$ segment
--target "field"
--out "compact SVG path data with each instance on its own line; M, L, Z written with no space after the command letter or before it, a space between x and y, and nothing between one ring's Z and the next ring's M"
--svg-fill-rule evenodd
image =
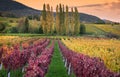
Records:
M102 35L104 35L108 33L116 34L116 35L120 36L120 25L116 25L106 24L87 24L85 25L86 27L86 33L88 34L99 35L97 36Z
M12 77L60 77L82 77L80 76L88 77L99 76L106 77L119 77L120 75L120 40L118 39L101 38L87 37L77 37L57 36L43 36L37 35L32 36L32 37L26 34L27 35L19 36L6 36L0 36L0 60L1 64L0 69L0 77L5 77L9 75Z
M111 33L118 36L119 38L120 36L120 24L84 24L86 28L86 35L100 36L104 37L105 36L109 33ZM7 26L5 31L8 33L10 33L9 30L10 28L15 27L19 25L21 20L24 20L26 18L14 18L0 17L0 22L2 22L6 23ZM30 30L31 28L30 32L31 30L31 33L35 33L35 31L39 29L40 25L41 22L35 19L31 20L29 20Z
M24 25L23 22L25 20L24 16L23 18L12 18L4 17L0 17L0 23L5 23L6 27L7 28L3 31L6 33L11 33L10 29L11 31L11 28L16 27L23 25ZM40 21L34 20L29 20L30 30L31 28L31 33L35 31L33 30L37 30L40 26Z
M119 7L120 0L116 1L104 0L100 1L96 0L84 2L84 0L80 1L59 0L55 1L49 1L45 0L41 1L23 0L1 0L0 3L0 77L120 77L120 20L118 15L120 11L118 11ZM114 13L112 13L114 8Z
M86 32L87 34L100 35L105 35L106 32L102 30L95 26L95 24L88 24L84 25L86 26ZM103 26L104 26L104 25L103 24Z
M109 69L113 71L118 72L120 71L120 58L119 60L120 56L120 50L119 52L120 48L120 40L113 39L109 39L93 38L80 38L76 39L72 38L68 40L66 40L62 39L62 42L70 49L79 53L86 54L84 55L89 55L91 57L97 57L103 60L105 64Z
M119 40L120 34L120 25L112 24L83 24L85 25L86 33L84 34L79 34L76 36L66 36L54 34L53 35L49 35L37 33L40 27L41 22L35 19L33 20L29 20L29 26L30 32L28 33L24 33L20 32L12 33L10 32L11 28L15 27L20 28L21 24L24 28L24 23L22 22L26 19L24 18L10 18L0 17L0 24L1 22L6 24L6 28L4 32L0 34L0 77L120 77L120 38ZM110 38L107 36L108 34Z
M120 36L120 25L103 25L99 24L101 25L93 25L96 27L106 32L110 32L114 34L116 34Z

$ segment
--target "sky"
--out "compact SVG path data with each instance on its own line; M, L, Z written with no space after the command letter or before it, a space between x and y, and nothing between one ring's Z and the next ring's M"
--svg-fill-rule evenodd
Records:
M120 0L15 0L23 4L36 9L41 10L42 10L44 2L46 4L50 4L55 10L56 5L60 3L66 5L68 5L70 7L74 7L76 6L78 8L79 12L85 13L88 14L94 15L101 18L102 19L107 19L113 21L120 22Z

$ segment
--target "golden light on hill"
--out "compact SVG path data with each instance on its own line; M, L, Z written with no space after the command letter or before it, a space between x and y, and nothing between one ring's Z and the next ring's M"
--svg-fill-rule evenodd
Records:
M42 7L45 2L47 4L48 3L53 6L54 10L56 6L56 5L60 3L65 4L63 5L68 5L70 7L74 7L74 6L78 7L79 11L80 12L81 12L94 15L99 17L103 19L107 19L110 20L120 22L120 0L15 0L17 1L33 8L37 9L42 10Z

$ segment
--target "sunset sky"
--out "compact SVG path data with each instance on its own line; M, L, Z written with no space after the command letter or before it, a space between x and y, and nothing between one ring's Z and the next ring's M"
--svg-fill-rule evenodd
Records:
M37 9L42 10L43 4L46 3L46 4L48 3L53 6L54 10L56 6L56 5L60 3L65 4L63 5L68 5L70 7L74 7L74 6L78 7L79 12L85 13L97 16L103 19L106 19L114 21L120 22L120 0L15 0L26 5L33 8Z

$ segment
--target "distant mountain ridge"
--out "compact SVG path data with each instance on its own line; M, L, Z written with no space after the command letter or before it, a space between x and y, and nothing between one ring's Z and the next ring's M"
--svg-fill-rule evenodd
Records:
M83 13L78 13L80 14L80 18L81 22L86 23L92 23L90 22L95 23L103 23L105 22L101 19L95 16Z
M26 16L34 14L40 14L40 11L38 10L36 10L30 7L24 5L13 0L0 0L0 12L6 14L12 14L16 16L17 17Z
M110 24L116 24L114 23L119 24L119 22L114 22L109 20L103 19L102 19L105 23Z
M16 17L19 17L33 15L40 15L41 13L41 11L39 10L34 9L30 7L24 5L15 1L11 0L0 0L0 16L5 16L12 15ZM88 23L103 23L105 22L101 19L95 16L86 14L84 13L78 13L80 14L80 18L81 22Z

